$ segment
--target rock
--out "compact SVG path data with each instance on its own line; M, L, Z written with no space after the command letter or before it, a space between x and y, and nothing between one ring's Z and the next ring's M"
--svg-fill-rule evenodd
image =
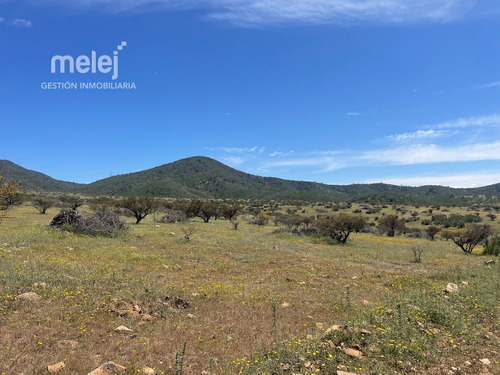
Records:
M322 330L324 327L324 323L317 322L315 325L318 330Z
M87 374L88 375L111 375L116 374L120 372L125 372L126 368L117 364L113 362L107 362L100 366L96 369Z
M491 259L491 260L486 261L485 264L486 265L494 265L495 263L495 261Z
M469 361L467 361L463 364L467 366L472 366L472 363Z
M174 270L181 270L182 268L179 264L175 264L173 267Z
M361 301L362 305L367 306L371 305L370 304L370 302L365 299Z
M155 375L156 373L156 371L152 368L146 366L142 368L142 373L146 375Z
M453 283L448 283L446 287L443 291L447 293L457 293L458 291L458 285L457 285Z
M134 331L132 330L127 327L123 325L118 326L120 327L115 328L115 330L113 331L122 333L129 333Z
M363 334L361 335L365 335L367 336L372 334L372 332L365 329L359 328L355 328L354 331Z
M187 314L186 317L190 319L194 319L197 317L193 314Z
M282 308L287 308L291 305L287 302L283 302L281 305Z
M56 373L60 371L61 370L66 367L64 363L65 362L60 362L53 365L49 365L47 368L50 373Z
M42 283L33 283L32 287L33 286L35 288L40 288L38 287L45 289L47 285L46 284L45 282L40 282Z
M340 371L337 371L337 375L357 375L357 374L349 372L342 371L338 370Z
M479 360L482 364L487 366L491 364L491 362L488 358L484 358Z
M153 321L154 318L149 314L145 314L141 316L141 319L144 321L149 322Z
M362 352L358 350L349 348L345 349L344 348L344 353L348 355L349 356L361 359L363 356Z
M351 277L352 280L355 280L359 278L356 276Z
M56 344L60 347L69 347L73 349L77 348L79 346L79 342L75 340L59 340Z
M462 281L461 284L465 286L469 286L469 282L466 281Z
M160 225L155 225L155 228L160 228Z
M43 298L37 294L33 292L27 292L17 296L17 299L21 300L37 302Z
M327 335L334 331L340 331L343 327L339 325L333 325L331 326L325 330L324 334Z

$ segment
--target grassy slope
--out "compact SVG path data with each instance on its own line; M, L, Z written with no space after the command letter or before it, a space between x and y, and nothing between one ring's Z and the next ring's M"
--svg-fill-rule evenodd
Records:
M479 332L476 341L465 340L444 322L430 323L423 317L425 329L439 327L436 343L460 342L460 351L445 344L425 362L417 361L414 356L389 352L395 335L376 334L374 343L369 339L370 350L362 346L367 358L357 361L339 353L338 349L321 347L321 360L331 354L335 360L328 364L329 368L341 364L359 374L368 370L386 374L398 369L398 359L417 368L416 374L431 373L427 368L444 363L444 371L455 365L464 368L464 360L472 360L473 366L462 374L478 374L481 368L476 362L487 355L493 362L491 373L498 373L498 343L485 337L487 331L498 335L499 310L485 305L485 277L491 278L491 293L498 293L499 266L484 270L484 258L477 255L467 256L448 242L417 239L380 237L368 234L355 235L345 247L301 237L271 234L273 227L256 228L243 222L238 231L232 230L229 222L220 220L206 224L194 220L196 231L190 244L183 241L180 225L156 225L149 217L138 226L131 225L128 235L116 238L92 238L49 230L46 225L56 211L52 209L47 216L39 215L32 207L14 207L0 227L0 366L0 373L45 374L47 365L63 360L68 367L61 374L84 374L105 361L112 360L127 366L132 374L145 365L157 368L160 374L173 374L175 352L180 350L184 341L188 342L185 373L198 374L208 369L209 357L217 357L217 374L235 374L242 368L248 373L261 374L268 366L281 368L281 362L296 353L300 362L321 366L313 357L306 357L319 350L320 343L314 340L303 341L308 334L319 335L315 323L336 324L347 322L361 326L374 325L386 330L400 320L389 320L381 306L390 305L396 311L394 300L402 290L415 299L425 291L437 298L435 303L443 303L441 289L449 282L470 281L471 291L480 290L475 296L477 307L486 310L480 321L466 326L469 330L467 338ZM273 345L272 299L289 303L289 307L279 307L279 337L299 344L291 351L280 348L278 359L260 355ZM34 290L44 298L36 304L17 301L15 295ZM424 245L423 263L419 265L410 262L412 245ZM123 323L138 333L136 338L114 333L112 329ZM122 304L138 305L142 313L136 316L119 314ZM189 309L173 308L170 302L176 295L189 302ZM61 344L62 339L78 340L79 346L75 350ZM472 312L469 308L456 314L461 325ZM437 309L462 309L459 305L438 305ZM342 339L348 344L363 344L351 336ZM147 313L155 317L148 323L139 316ZM395 332L402 332L410 326L405 321ZM301 366L297 371L306 374L312 368ZM41 282L47 283L45 288L32 285ZM467 296L469 292L464 286L461 296ZM316 349L307 353L306 345ZM370 306L363 306L362 300L367 300Z

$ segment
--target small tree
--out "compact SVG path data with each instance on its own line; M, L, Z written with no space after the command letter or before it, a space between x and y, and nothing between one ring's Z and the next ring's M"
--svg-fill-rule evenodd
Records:
M402 217L401 219L396 215L390 214L380 218L378 228L381 233L386 233L390 237L394 237L397 231L402 231L406 230L405 221Z
M490 239L486 239L483 254L485 255L489 255L500 256L500 236L496 236Z
M267 225L269 221L270 217L269 215L262 213L258 213L258 214L254 216L250 222L251 224L256 225L260 228L260 226Z
M210 201L194 200L183 207L188 217L200 217L205 223L209 222L211 218L217 216L219 212L219 204L215 201Z
M151 214L155 212L160 206L160 202L152 197L146 196L130 196L119 203L120 206L128 210L132 213L136 220L135 224L139 224L142 219Z
M43 197L38 197L32 200L32 203L35 208L41 213L39 214L46 214L46 211L54 205L54 200L51 198L41 196Z
M453 231L453 236L452 241L458 246L466 253L472 253L473 249L480 243L486 239L491 233L491 229L489 225L482 225L467 223L464 228L457 230Z
M360 232L366 225L367 221L365 217L361 216L352 216L342 213L329 217L322 217L315 222L323 235L328 236L337 241L343 243L345 243L352 232Z
M236 219L236 218L242 210L242 207L238 205L229 205L225 204L221 206L221 210L222 216L226 219L231 220Z
M65 195L60 198L61 201L67 206L71 209L75 211L86 202L81 198L77 196L69 195Z
M440 232L440 228L435 226L428 226L425 231L427 236L430 240L434 240L436 234Z
M0 211L2 211L0 214L0 223L3 215L4 217L3 211L7 210L12 203L10 201L11 197L16 196L19 185L15 181L11 181L9 184L5 182L3 177L0 175Z
M493 221L498 217L494 214L490 213L486 215L489 219L490 218L491 221Z

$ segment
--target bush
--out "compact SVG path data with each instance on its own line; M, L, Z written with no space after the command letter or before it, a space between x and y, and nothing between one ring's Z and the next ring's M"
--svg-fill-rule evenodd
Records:
M367 221L365 217L361 216L352 216L341 213L330 217L322 217L316 221L316 225L320 230L323 235L330 237L338 242L345 243L352 232L360 232L366 225Z
M46 214L46 211L53 206L55 202L53 199L46 197L38 197L34 199L33 199L32 203L35 208L41 213L39 214Z
M121 220L118 214L108 209L101 209L89 215L82 215L77 212L72 210L62 211L57 215L55 216L50 225L51 226L59 228L76 233L91 235L113 236L125 230L125 222Z
M486 239L491 233L491 228L487 225L482 225L467 223L464 228L452 232L453 236L452 241L458 246L466 253L472 253L473 249L480 243Z
M166 214L162 217L161 222L168 223L175 223L186 222L187 220L187 216L185 212L181 210L167 209Z
M500 236L496 236L494 237L486 240L484 249L483 254L486 255L500 256Z
M379 223L378 227L380 232L386 234L390 237L394 237L396 232L401 232L406 230L405 221L402 217L401 220L397 215L389 214L379 219Z

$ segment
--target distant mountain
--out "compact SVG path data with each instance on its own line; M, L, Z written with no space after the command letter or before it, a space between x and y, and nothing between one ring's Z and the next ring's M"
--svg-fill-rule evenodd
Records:
M281 199L342 201L351 200L370 200L392 202L455 203L464 198L500 195L500 184L470 189L456 189L440 186L405 187L380 183L374 184L329 185L312 182L295 181L269 177L261 177L239 171L207 157L191 157L143 171L110 177L88 184L79 184L56 180L41 173L25 169L9 161L4 160L0 161L0 175L18 180L28 189L61 192L75 192L96 195L109 195L122 196L144 194L162 197L187 198Z
M8 160L0 160L0 175L4 177L8 180L14 179L15 180L22 183L23 187L32 190L54 191L61 192L68 192L77 191L83 188L86 185L57 180L50 177L42 173L26 169Z

